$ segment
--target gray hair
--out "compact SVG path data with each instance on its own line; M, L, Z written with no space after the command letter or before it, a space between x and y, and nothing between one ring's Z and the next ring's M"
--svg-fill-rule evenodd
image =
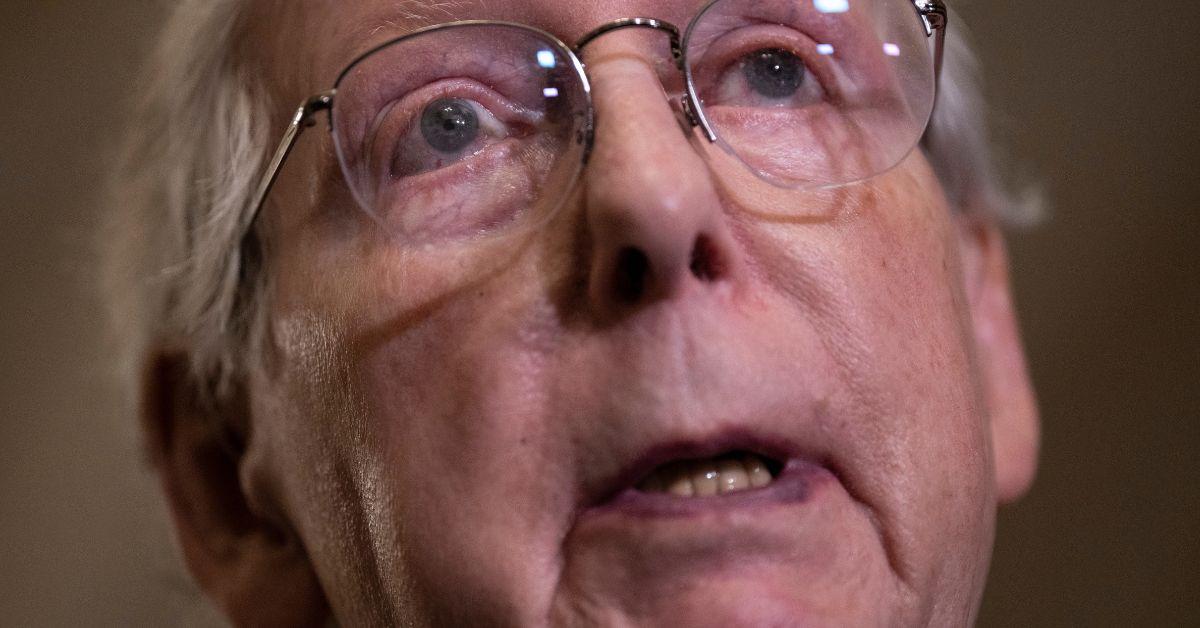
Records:
M117 179L115 208L105 232L106 292L116 322L125 376L133 376L150 348L167 347L187 354L198 391L216 400L224 396L260 352L246 349L261 342L266 277L255 259L246 259L238 229L269 151L272 131L261 126L273 118L255 84L234 59L247 0L182 0L177 3L155 50ZM1037 216L1037 196L1007 188L997 171L988 134L978 66L960 19L951 15L938 104L925 143L927 154L953 207L1011 224L1026 224Z

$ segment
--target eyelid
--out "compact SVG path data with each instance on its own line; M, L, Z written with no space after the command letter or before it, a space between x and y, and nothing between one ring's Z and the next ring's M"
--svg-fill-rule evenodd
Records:
M450 79L436 82L409 93L384 106L368 130L366 140L362 145L363 157L368 165L367 172L377 173L384 164L390 164L394 158L393 147L407 135L413 132L420 119L420 114L428 104L440 98L457 98L477 103L507 127L517 127L535 128L541 118L541 114L518 106L495 91L473 80L459 79ZM491 126L485 123L481 126L486 130Z
M826 94L832 98L839 98L842 94L842 82L835 60L836 55L822 55L816 52L817 42L802 32L790 27L772 23L761 22L735 28L725 33L708 45L697 65L697 75L720 77L748 54L766 48L779 48L795 54L805 66L806 70L815 76ZM715 72L706 69L711 64L718 66Z

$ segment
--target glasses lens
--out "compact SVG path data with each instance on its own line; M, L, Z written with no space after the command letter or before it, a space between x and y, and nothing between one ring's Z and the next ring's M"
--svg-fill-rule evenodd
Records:
M688 68L700 107L723 148L761 178L777 186L791 189L825 187L853 182L885 172L901 161L917 144L931 115L935 93L932 47L911 0L721 0L709 6L693 24L687 36Z
M338 82L333 118L335 145L347 180L359 203L397 238L410 245L472 238L520 225L538 224L559 206L581 168L583 131L588 113L586 85L567 50L536 31L518 26L459 24L418 32L373 52L351 66Z

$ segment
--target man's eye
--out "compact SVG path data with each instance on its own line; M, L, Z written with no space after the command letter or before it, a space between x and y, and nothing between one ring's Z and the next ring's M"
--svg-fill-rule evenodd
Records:
M808 65L805 56L795 48L768 44L759 39L759 45L726 52L719 50L711 52L713 61L701 66L697 73L701 98L707 105L751 109L772 108L804 109L822 103L827 97L819 72Z
M806 70L803 62L793 53L780 49L761 49L747 55L742 62L742 71L749 87L763 97L774 99L781 99L793 96L802 86L806 78Z
M455 154L469 146L477 140L480 132L480 119L469 102L458 98L444 98L433 101L426 106L421 116L420 127L421 133L428 145L438 152L449 154Z
M389 124L404 130L398 140L382 145L390 145L390 175L395 178L405 178L440 169L464 160L511 136L513 129L477 100L456 96L443 96L413 107L410 114L398 113L393 116L395 122ZM380 132L380 138L388 138L388 132Z

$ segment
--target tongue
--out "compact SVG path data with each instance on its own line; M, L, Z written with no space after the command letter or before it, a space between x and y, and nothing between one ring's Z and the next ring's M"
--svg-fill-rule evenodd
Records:
M670 462L656 469L637 486L638 490L649 493L665 493L688 497L702 497L760 488L771 483L772 477L765 460L755 454L745 453L730 453L713 458Z

